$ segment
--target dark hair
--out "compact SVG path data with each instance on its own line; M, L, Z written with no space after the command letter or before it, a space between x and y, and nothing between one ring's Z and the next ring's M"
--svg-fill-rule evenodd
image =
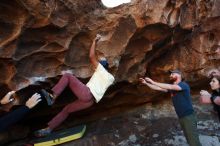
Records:
M220 83L220 77L218 76L213 76L212 79L215 78L219 81L219 85Z
M216 78L218 81L220 86L220 76L213 75L212 74L211 79ZM213 91L213 93L217 93L218 95L218 92L217 91Z
M184 75L183 74L180 70L176 69L174 70L169 70L168 72L169 74L176 73L180 75L181 77L181 81L185 81Z
M211 74L210 77L211 79L216 78L219 82L220 84L220 76Z
M107 61L105 60L100 60L99 62L107 71L109 69L109 65Z

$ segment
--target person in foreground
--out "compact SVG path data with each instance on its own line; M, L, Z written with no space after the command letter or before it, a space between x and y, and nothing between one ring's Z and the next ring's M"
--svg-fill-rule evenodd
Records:
M93 41L92 45L90 49L90 56L89 54L91 64L92 64L95 71L89 81L86 85L84 84L74 76L73 75L68 73L64 74L58 82L52 89L52 93L48 93L54 101L58 97L66 87L67 86L69 86L72 91L77 97L78 99L69 104L64 107L62 111L55 116L52 120L48 122L48 127L42 129L35 132L35 136L40 137L49 135L53 130L57 127L67 118L69 114L74 112L89 108L90 107L94 104L94 100L97 103L101 100L108 87L113 84L114 80L115 80L113 75L112 74L108 72L108 63L106 59L98 60L96 55L95 52L96 43L98 42L101 37L97 36Z
M165 92L169 92L171 95L174 107L176 112L179 119L180 124L183 130L185 136L189 145L192 146L201 146L201 144L199 140L199 136L197 130L197 123L196 116L195 116L191 100L190 89L189 85L185 82L183 81L183 77L181 72L178 70L172 70L174 71L170 71L170 80L173 84L169 84L157 82L147 77L145 78L140 78L140 82L143 84L147 85L151 89L160 91Z
M201 90L200 93L200 102L204 104L212 104L214 108L215 111L217 111L219 120L220 122L220 76L212 76L211 83L210 81L210 86L212 90L212 91L211 95L208 91L204 90Z
M0 132L3 132L8 129L8 128L22 119L30 112L32 108L36 106L41 100L41 95L39 93L35 93L26 101L25 105L23 105L16 109L6 114L1 117L0 118ZM15 99L11 98L14 93L15 95L15 91L10 91L2 98L0 102L1 106L8 104L14 100Z

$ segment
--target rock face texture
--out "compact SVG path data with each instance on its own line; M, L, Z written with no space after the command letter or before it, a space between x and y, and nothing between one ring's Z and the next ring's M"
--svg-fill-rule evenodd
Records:
M36 0L25 0L9 1L3 0L0 4L0 22L1 36L0 43L1 75L0 80L1 84L6 86L11 89L19 89L33 82L36 77L46 78L51 77L55 77L60 74L62 70L72 70L75 75L81 78L87 78L91 76L93 71L90 67L88 56L89 48L93 39L98 32L104 37L97 47L98 53L103 54L107 57L113 72L117 79L117 83L123 81L129 81L131 84L137 81L138 76L148 74L153 77L157 76L162 80L166 79L166 73L169 69L178 68L184 72L187 80L194 82L201 80L209 68L214 68L219 65L218 60L214 60L214 50L219 43L219 29L220 1L208 1L166 0L137 0L125 5L110 9L103 6L101 1L97 0L86 1L56 0L58 1L48 0L44 1Z
M93 72L89 62L89 49L93 39L98 32L103 36L96 49L98 55L104 54L109 62L111 70L116 78L116 83L107 93L106 97L115 97L105 99L100 105L91 109L102 112L103 106L109 112L114 111L111 106L115 106L117 110L121 110L123 104L126 107L139 105L148 102L152 102L152 97L159 95L151 90L138 84L138 77L146 75L160 81L168 81L168 70L177 68L183 71L186 79L190 84L194 88L206 87L208 82L206 77L209 70L220 66L219 57L215 54L215 50L220 44L220 0L212 0L208 1L204 0L197 1L189 0L134 0L128 4L109 9L104 6L100 0L25 0L1 0L0 5L0 85L1 90L0 95L2 96L10 90L19 90L39 80L48 88L52 87L60 76L62 71L67 70L71 70L77 77L86 82Z

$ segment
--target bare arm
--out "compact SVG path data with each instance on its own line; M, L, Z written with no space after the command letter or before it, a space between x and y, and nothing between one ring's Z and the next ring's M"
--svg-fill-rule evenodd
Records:
M220 96L217 96L214 101L216 104L220 106Z
M172 90L179 91L183 89L178 85L168 84L164 83L156 82L149 78L145 78L146 81L161 88L168 90Z
M212 103L211 100L211 94L208 92L204 90L201 90L200 93L200 103L205 104L211 104Z
M204 90L201 90L200 93L200 102L204 104L211 104L212 103L211 100L211 95L208 91ZM220 105L220 96L218 96L214 99L214 103L218 105Z
M96 56L95 50L96 46L96 44L100 38L100 36L97 36L93 41L93 42L90 48L90 54L89 55L90 61L95 69L96 67L97 69L98 64L98 60Z
M150 88L154 90L165 92L169 92L167 91L169 90L161 88L155 85L148 83L145 84Z
M168 92L168 90L164 89L152 84L145 81L145 79L141 78L139 79L141 83L146 85L150 88L154 90L165 92Z

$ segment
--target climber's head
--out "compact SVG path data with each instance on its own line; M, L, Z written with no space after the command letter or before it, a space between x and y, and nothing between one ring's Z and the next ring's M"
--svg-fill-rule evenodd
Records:
M99 60L99 62L107 71L109 69L109 65L107 59L105 57L101 57Z

